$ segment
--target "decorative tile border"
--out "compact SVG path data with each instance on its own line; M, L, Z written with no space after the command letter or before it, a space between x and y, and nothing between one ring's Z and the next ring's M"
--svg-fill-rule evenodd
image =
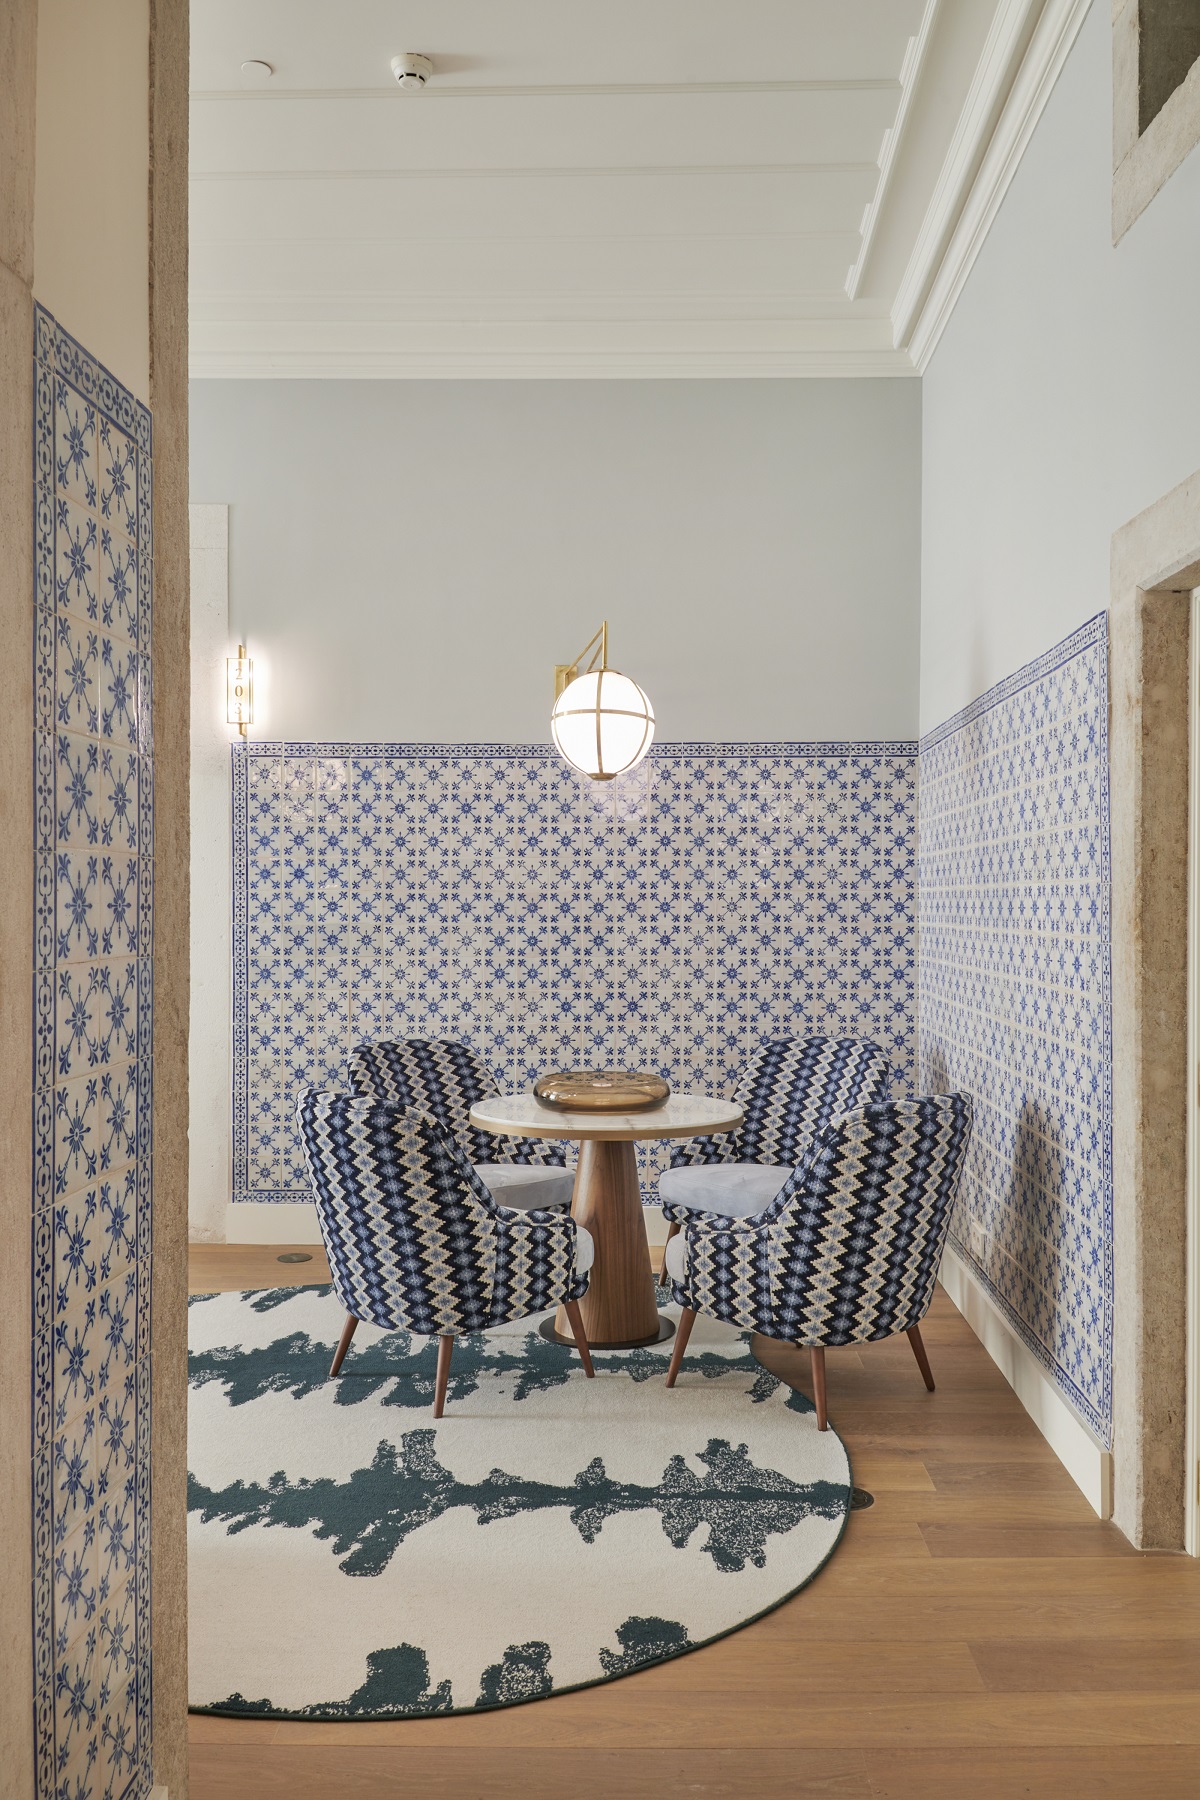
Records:
M153 789L149 705L152 575L152 439L150 413L40 307L35 310L34 416L35 693L35 925L33 993L33 1584L35 1765L38 1800L142 1800L151 1783L150 1405Z
M727 1090L748 1050L769 1034L822 1029L872 1037L890 1052L901 1088L911 1087L915 1060L915 747L914 743L664 744L631 777L600 787L575 776L548 746L263 742L233 746L234 1202L307 1200L310 1196L291 1116L296 1092L310 1082L337 1084L351 1043L376 1035L449 1035L467 1038L509 1086L527 1086L544 1068L585 1061L659 1066L677 1086Z
M1064 1396L1107 1446L1112 1430L1113 1242L1111 975L1107 615L1101 614L922 739L920 753L920 1064L922 1089L965 1088L976 1097L975 1133L951 1232L954 1244Z

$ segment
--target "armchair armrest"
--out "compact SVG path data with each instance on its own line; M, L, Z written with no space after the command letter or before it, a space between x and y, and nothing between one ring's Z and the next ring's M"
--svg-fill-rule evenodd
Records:
M710 1315L744 1329L759 1330L770 1316L771 1269L773 1260L771 1227L760 1217L749 1219L697 1214L681 1227L688 1254L683 1279L672 1281L672 1297L679 1305Z
M720 1135L696 1137L677 1143L673 1149L670 1160L670 1168L734 1163L740 1160L739 1148L740 1130Z
M571 1216L557 1209L521 1212L497 1206L493 1217L495 1260L491 1325L507 1322L581 1297L587 1291L588 1275L575 1273L577 1228Z

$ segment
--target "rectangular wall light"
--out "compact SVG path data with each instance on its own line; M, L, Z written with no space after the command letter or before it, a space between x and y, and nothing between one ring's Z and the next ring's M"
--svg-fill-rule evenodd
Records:
M239 644L237 656L227 657L227 723L237 726L242 737L247 736L247 727L253 723L253 661L246 652L244 645Z

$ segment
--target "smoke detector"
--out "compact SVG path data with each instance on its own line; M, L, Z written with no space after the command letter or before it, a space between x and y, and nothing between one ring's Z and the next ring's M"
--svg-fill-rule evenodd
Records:
M422 89L432 72L433 67L432 60L427 56L416 53L403 53L391 58L391 69L398 84L402 89L416 91Z

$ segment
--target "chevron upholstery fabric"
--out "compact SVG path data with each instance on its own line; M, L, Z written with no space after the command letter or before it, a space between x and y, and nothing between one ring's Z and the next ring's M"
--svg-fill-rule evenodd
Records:
M671 1168L718 1163L798 1164L809 1150L819 1130L854 1107L885 1098L890 1078L890 1065L884 1053L870 1041L814 1036L802 1039L783 1039L764 1043L744 1067L734 1092L745 1118L736 1132L720 1137L700 1137L681 1144L672 1153ZM681 1223L693 1215L682 1203L663 1203L664 1218Z
M471 1163L502 1163L565 1167L566 1147L560 1142L497 1137L469 1125L470 1108L479 1100L499 1095L500 1089L490 1070L466 1044L451 1040L404 1039L358 1044L348 1059L348 1077L352 1092L413 1108L434 1118L463 1148Z
M678 1304L774 1338L809 1346L831 1347L886 1338L919 1323L929 1308L971 1130L972 1102L965 1094L947 1094L860 1106L821 1130L809 1156L765 1210L752 1220L693 1215L684 1222L687 1256L683 1278L673 1281L673 1297Z
M498 1207L453 1137L438 1121L389 1101L312 1089L299 1095L296 1116L336 1295L349 1313L387 1328L432 1335L476 1332L583 1296L588 1275L576 1275L576 1225L560 1210L519 1213Z

